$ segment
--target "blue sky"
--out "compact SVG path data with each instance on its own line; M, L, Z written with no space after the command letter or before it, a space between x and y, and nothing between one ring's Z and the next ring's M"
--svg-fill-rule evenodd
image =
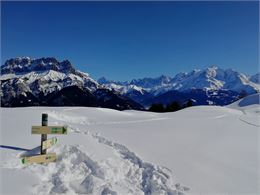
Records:
M258 71L259 57L259 6L257 1L245 2L178 2L171 2L5 2L1 2L2 6L1 31L2 65L6 59L18 56L43 57L52 56L60 60L68 59L79 69L88 73L96 79L102 76L117 80L129 80L133 78L154 77L164 74L170 76L182 71L184 72L207 67L214 64L224 68L232 68L251 75Z

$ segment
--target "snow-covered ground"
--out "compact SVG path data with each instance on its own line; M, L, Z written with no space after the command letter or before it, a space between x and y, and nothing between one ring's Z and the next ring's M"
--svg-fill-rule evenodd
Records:
M259 168L260 156L260 114L259 95L254 95L227 107L207 106L192 107L173 113L157 113L134 111L117 111L109 109L97 108L70 107L60 108L43 107L39 108L1 108L1 145L16 147L15 149L0 148L1 162L1 194L124 194L238 194L260 194ZM32 149L39 146L40 135L31 135L31 125L41 125L41 113L49 113L49 125L69 125L69 131L68 135L59 135L57 144L47 151L58 153L58 162L45 165L36 164L27 166L21 164L19 156L33 151L23 151L18 149Z

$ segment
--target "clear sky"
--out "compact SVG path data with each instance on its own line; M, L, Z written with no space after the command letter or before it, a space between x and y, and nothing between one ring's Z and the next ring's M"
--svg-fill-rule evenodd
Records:
M258 71L259 51L259 1L243 2L172 2L2 2L1 33L2 64L6 59L19 56L29 56L34 58L52 56L60 60L68 59L79 69L89 73L95 79L104 76L110 79L121 80L129 80L133 78L154 77L163 74L171 76L181 71L186 72L195 68L200 69L214 64L224 68L232 68L248 74L253 74Z

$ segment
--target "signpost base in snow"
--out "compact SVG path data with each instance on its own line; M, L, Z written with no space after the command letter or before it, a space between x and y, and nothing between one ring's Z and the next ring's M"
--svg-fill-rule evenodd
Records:
M39 155L24 157L21 159L22 163L22 164L41 163L45 163L52 162L56 161L56 155L55 153L51 153L47 154L47 149L51 147L57 142L57 138L55 137L51 138L47 140L47 134L67 134L67 127L63 126L48 126L48 114L42 114L42 126L32 126L32 134L41 134L41 148L40 155Z

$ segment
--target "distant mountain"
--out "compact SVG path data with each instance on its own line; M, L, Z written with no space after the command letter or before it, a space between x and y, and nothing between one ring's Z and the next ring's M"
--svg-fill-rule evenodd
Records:
M105 88L86 74L75 69L71 63L67 60L60 62L54 58L48 58L32 59L28 57L21 57L7 60L5 64L1 66L1 105L6 107L13 106L95 106L111 108L120 110L127 109L142 109L141 105L115 91Z
M178 96L182 98L184 93L186 98L196 96L196 92L198 92L207 98L203 100L198 100L199 104L210 104L225 105L237 100L239 94L244 93L251 94L260 92L259 78L259 74L252 77L248 77L243 74L231 69L221 69L216 66L212 66L203 70L194 70L188 73L180 73L172 77L162 75L162 76L155 78L134 79L134 80L127 82L117 82L106 79L99 80L101 84L122 94L133 99L138 102L146 106L154 102L168 103L167 98L172 100L179 99ZM217 97L212 100L209 98L214 94L218 94Z
M99 83L115 89L121 89L122 92L127 93L127 89L131 86L139 90L144 90L151 93L155 94L159 94L168 91L172 90L183 91L188 91L192 89L200 89L208 91L211 90L231 90L239 93L244 90L248 93L254 93L260 91L260 86L257 82L257 79L259 79L259 74L255 75L252 77L248 77L245 75L234 70L230 69L225 70L217 67L218 66L214 66L201 70L194 70L188 73L180 73L172 77L162 75L161 77L153 78L135 79L129 82L120 82L110 81L104 78L98 81Z
M132 85L140 86L141 87L147 89L152 88L156 88L158 86L164 86L168 85L171 81L171 77L170 77L163 75L162 76L155 78L148 78L138 79L134 79L129 83Z
M250 81L255 83L260 84L260 73L258 73L250 77Z

